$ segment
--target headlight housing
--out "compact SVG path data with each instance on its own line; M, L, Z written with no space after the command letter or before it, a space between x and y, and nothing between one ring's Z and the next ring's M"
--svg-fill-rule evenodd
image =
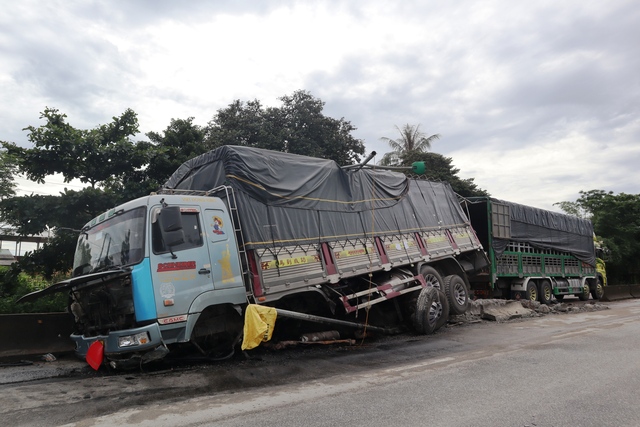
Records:
M118 347L128 347L142 345L146 344L150 342L149 334L146 332L136 334L127 336L123 336L118 338Z

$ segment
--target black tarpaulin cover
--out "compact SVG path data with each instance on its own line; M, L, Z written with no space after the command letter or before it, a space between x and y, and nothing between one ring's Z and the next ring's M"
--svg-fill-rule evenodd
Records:
M222 185L231 186L235 192L246 248L282 246L371 237L375 235L406 233L462 225L468 222L449 184L409 179L402 174L383 170L364 169L356 170L342 169L334 161L240 146L224 146L187 161L181 165L163 186L167 189L199 190L206 191Z
M519 204L491 198L492 201L509 206L511 223L511 241L528 243L537 248L554 250L570 253L580 260L591 265L595 265L594 231L590 221L576 217ZM493 238L494 250L498 256L507 248L508 240Z

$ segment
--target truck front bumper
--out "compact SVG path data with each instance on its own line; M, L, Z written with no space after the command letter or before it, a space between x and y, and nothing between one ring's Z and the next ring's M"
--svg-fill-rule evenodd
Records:
M102 335L87 337L83 335L77 335L73 334L69 337L75 342L75 352L78 357L85 358L90 346L96 341L102 341L104 348L104 355L107 360L114 359L120 360L126 359L127 355L131 355L143 353L153 350L160 346L164 347L161 332L158 324L155 323L137 328L111 332L106 335Z

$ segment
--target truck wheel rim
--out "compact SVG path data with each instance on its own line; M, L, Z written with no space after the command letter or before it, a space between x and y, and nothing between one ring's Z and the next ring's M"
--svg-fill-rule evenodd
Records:
M464 285L459 283L455 285L454 290L454 297L456 301L460 306L464 305L467 299L466 290Z
M442 311L442 304L438 301L434 301L431 305L430 309L428 313L429 319L429 323L435 323L441 315Z
M428 274L424 276L425 281L427 285L428 286L440 289L440 283L436 276L429 274Z

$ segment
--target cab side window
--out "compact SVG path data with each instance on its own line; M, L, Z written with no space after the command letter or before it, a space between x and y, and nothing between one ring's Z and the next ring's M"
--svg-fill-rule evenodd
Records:
M185 240L182 244L173 247L170 249L174 252L193 248L203 246L203 234L198 212L181 212L181 216ZM154 221L152 225L152 246L154 254L159 254L169 252L169 248L165 244L162 238L158 221Z

